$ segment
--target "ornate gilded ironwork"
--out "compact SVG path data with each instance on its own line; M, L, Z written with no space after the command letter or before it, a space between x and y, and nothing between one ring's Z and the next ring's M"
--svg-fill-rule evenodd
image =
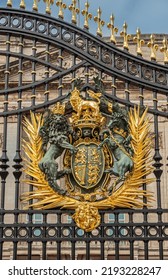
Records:
M93 14L89 13L88 9L90 5L89 6L88 0L85 4L85 10L81 10L83 11L81 12L84 17L85 17L84 24L84 28L89 29L89 21L88 23L89 19L93 18L92 17L92 15Z
M12 7L12 0L8 0L7 3L7 5L8 7Z
M129 34L127 34L127 28L128 26L126 22L124 22L123 27L123 29L120 33L120 35L124 38L123 47L125 50L129 50L128 40L132 39L131 38L131 35Z
M25 1L23 0L21 0L20 4L20 8L25 9L26 5L25 6Z
M54 3L54 0L43 0L46 4L46 13L51 14L51 5L55 4Z
M137 28L136 35L138 35L134 37L133 40L137 45L137 51L136 49L137 53L137 54L142 56L142 51L141 47L145 44L145 41L141 39L141 33L140 28Z
M163 42L163 46L160 48L160 50L164 55L164 63L167 64L168 64L168 45L167 40L164 36Z
M114 26L114 19L115 19L114 15L111 15L110 18L110 23L107 24L107 26L111 31L110 41L115 44L116 44L115 32L117 35L118 31L118 28Z
M67 7L65 3L64 4L62 0L60 0L56 2L56 4L59 8L59 13L58 14L59 18L64 19L64 14L63 9L67 9L65 8Z
M38 11L38 2L41 0L34 0L33 3L33 9L34 11Z
M105 23L101 18L102 11L100 7L99 7L97 11L97 13L98 15L94 17L94 21L97 22L98 27L97 30L97 35L102 36L102 25L103 27Z
M25 173L34 178L24 181L31 184L37 189L32 192L23 194L22 199L25 201L36 199L29 207L33 207L36 209L46 209L58 207L75 209L75 213L73 217L78 226L87 231L91 231L99 225L100 221L98 209L105 209L119 207L141 207L146 204L140 199L144 196L151 202L151 194L141 189L143 183L149 183L153 180L147 176L152 172L149 159L151 138L149 136L149 121L146 117L147 109L141 115L139 107L128 112L117 104L113 103L109 106L110 101L102 99L101 85L101 81L95 78L96 85L94 86L100 91L88 89L84 93L88 98L82 96L80 90L76 87L72 90L68 100L63 103L56 103L54 107L43 115L31 113L31 121L25 118L24 123L24 129L29 138L29 142L24 141L24 150L27 157L25 160ZM72 109L71 116L66 117L66 108L69 103ZM58 160L62 159L63 170L59 170ZM100 110L102 102L106 105L106 109ZM59 184L61 177L64 183ZM64 157L61 157L65 149ZM109 120L104 116L108 116Z
M69 10L70 10L72 14L72 18L71 19L72 23L76 24L77 22L77 13L78 15L80 11L79 8L76 7L76 0L72 0L72 4L69 6Z
M152 34L150 37L150 42L148 42L147 46L149 47L151 51L151 56L150 54L151 60L154 60L155 62L156 58L156 51L158 50L158 46L159 45L155 44L155 36Z

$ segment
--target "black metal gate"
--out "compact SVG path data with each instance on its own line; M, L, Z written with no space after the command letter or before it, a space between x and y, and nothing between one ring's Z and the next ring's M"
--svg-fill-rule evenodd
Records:
M167 112L168 70L167 65L159 65L154 61L147 61L140 56L133 56L126 50L121 50L111 43L106 43L101 37L90 34L87 29L78 28L75 23L67 23L61 18L55 19L47 15L42 15L34 11L30 12L21 9L17 10L10 7L0 9L0 126L0 137L2 149L1 163L0 216L0 259L116 259L168 259L168 198L166 154L166 138ZM30 110L40 112L61 99L72 89L75 78L81 77L84 85L93 83L93 78L96 73L104 82L106 97L130 108L137 104L149 106L149 112L151 119L151 129L154 136L153 145L153 161L155 182L151 186L155 199L151 208L130 209L101 210L101 225L91 233L87 233L78 228L70 218L72 211L64 210L23 210L23 206L19 199L24 190L22 168L22 158L21 139L24 135L22 129L22 115L29 115ZM146 190L146 184L142 187ZM32 191L32 185L28 189Z

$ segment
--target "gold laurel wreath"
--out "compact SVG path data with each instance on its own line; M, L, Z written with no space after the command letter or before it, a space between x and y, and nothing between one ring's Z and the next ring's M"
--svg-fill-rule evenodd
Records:
M33 185L35 187L34 191L23 193L20 199L24 202L33 201L33 203L29 204L25 207L27 209L31 207L34 209L47 209L56 208L75 209L75 213L73 217L79 227L80 227L87 231L90 231L97 227L100 222L100 218L97 209L106 209L119 207L122 208L140 208L150 203L153 199L152 193L142 189L143 184L149 184L154 180L148 176L152 171L150 155L152 138L150 136L149 120L146 116L147 108L141 116L139 106L129 111L129 121L130 133L132 137L132 146L134 150L134 157L133 155L134 166L133 170L127 177L120 188L116 189L109 197L103 200L92 202L87 201L83 202L67 196L60 195L51 188L46 180L43 172L39 169L38 164L43 155L42 148L42 140L39 134L39 130L43 123L43 118L42 114L38 114L30 113L30 120L25 117L23 122L24 130L29 140L27 141L23 139L23 148L26 156L24 159L24 172L32 179L24 179L25 183ZM87 224L83 222L88 212L88 217ZM94 214L94 220L92 214L93 212L98 214ZM142 199L146 197L146 202Z

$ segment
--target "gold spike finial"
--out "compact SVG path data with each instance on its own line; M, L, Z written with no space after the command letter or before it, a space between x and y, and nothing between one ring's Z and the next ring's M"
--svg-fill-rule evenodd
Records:
M8 7L12 7L12 0L8 0L7 3L7 5Z
M145 41L141 39L141 33L140 28L137 28L136 35L133 39L134 42L137 43L137 54L141 56L142 56L142 49L141 48L143 44L144 46L145 42Z
M126 22L124 22L123 27L123 29L120 33L120 35L124 38L123 47L125 50L129 50L128 41L129 40L131 39L131 35L129 34L127 34L127 28L128 26Z
M21 0L20 4L20 8L25 9L26 5L25 7L25 1L23 0Z
M54 4L54 0L43 0L46 4L46 12L47 14L51 14L51 7L50 6Z
M64 14L63 9L66 9L67 7L65 3L62 2L64 1L60 0L56 2L56 4L59 8L58 18L59 16L59 18L64 19Z
M98 26L97 31L97 35L102 36L102 25L103 27L105 23L102 19L101 21L101 16L102 10L101 12L100 6L97 11L98 15L94 17L94 21L97 22Z
M167 64L168 64L168 43L166 37L164 37L163 42L162 40L163 45L160 49L160 51L164 53L164 63Z
M32 9L35 11L38 11L38 2L41 0L34 0Z
M116 27L114 27L114 20L115 18L113 14L110 16L110 23L107 24L107 26L111 31L110 41L115 44L116 44L115 32L116 34L118 32L118 28Z
M156 51L158 50L158 46L159 45L155 44L155 37L153 33L150 37L150 40L147 45L151 50L151 56L150 54L151 60L157 61L156 60Z
M69 7L69 9L72 13L72 18L71 19L72 23L76 24L77 22L77 13L78 15L80 11L79 8L76 7L76 0L72 0L72 3Z
M92 14L88 12L88 9L90 5L89 6L88 0L85 4L85 10L81 10L83 11L81 12L84 17L85 15L84 28L89 29L89 25L88 20L92 18Z

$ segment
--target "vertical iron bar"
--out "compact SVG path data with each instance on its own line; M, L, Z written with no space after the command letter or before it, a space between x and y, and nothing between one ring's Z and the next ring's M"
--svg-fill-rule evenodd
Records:
M18 101L17 99L18 104L18 108L17 125L16 144L16 152L15 156L13 160L16 163L12 166L15 170L13 172L15 179L15 207L16 211L18 209L19 199L19 191L20 181L20 177L22 173L20 170L22 166L21 163L22 159L21 158L20 151L20 147L21 127L21 113L18 111L21 109L22 99L22 91L19 90L18 95ZM18 79L19 77L18 83L18 87L21 87L22 85L23 66L22 68L23 61L22 57L19 57L19 62ZM19 47L19 53L22 54L23 54L23 38L24 37L20 36ZM17 242L15 242L14 245L14 259L18 258L17 257ZM15 214L14 217L15 221L14 221L16 225L18 222L18 214ZM17 226L15 229L15 236L17 239Z
M34 84L36 80L36 62L34 61L32 61L32 73L31 71L32 77L32 84ZM36 57L37 49L36 44L37 42L35 38L33 41L32 52L32 56L35 57ZM36 105L35 104L36 92L36 90L35 86L33 86L32 91L32 97L31 95L32 102L32 106Z
M104 213L101 213L101 228L100 226L101 238L102 240L100 242L100 247L101 245L100 250L101 250L100 253L101 260L104 260L105 258L105 249L104 251L105 248L104 243L105 245L104 234Z
M116 96L116 77L114 76L112 76L112 96Z
M61 47L59 50L59 57L58 55L59 61L59 67L62 68L63 64L63 51ZM62 96L62 91L63 87L62 80L62 75L59 79L58 94L60 96Z
M57 217L58 229L58 238L60 239L62 237L61 228L61 213L58 213ZM61 260L61 241L59 240L55 241L57 242L57 260Z
M148 260L149 258L149 250L148 245L149 241L145 238L148 238L148 227L145 225L144 226L144 256L145 260ZM143 219L144 224L149 224L148 223L148 213L149 212L145 211L143 213L144 221Z
M161 189L160 185L162 172L161 167L163 164L159 162L163 159L162 158L160 154L159 141L159 135L158 120L158 116L156 113L154 116L154 125L155 143L155 153L153 158L155 162L153 165L155 168L154 173L156 177L156 181L157 195L157 206L160 210L161 206ZM158 100L157 97L157 93L155 90L153 93L153 97L154 109L157 110L157 104Z
M90 235L87 231L86 236L87 240L86 241L86 260L90 260Z
M41 215L43 215L43 224L46 224L44 225L43 226L43 230L42 237L45 238L46 238L46 228L47 218L47 214L46 213ZM47 241L42 241L42 259L45 260L46 260L46 249Z
M9 160L7 154L7 129L8 123L7 116L4 116L3 135L3 139L2 154L0 159L1 165L0 164L1 171L0 169L1 183L1 209L4 210L5 208L5 193L6 179L8 175L8 173L7 168L10 167L6 164ZM9 76L10 72L9 71L10 61L10 57L7 53L6 58L6 69L4 75L5 73L5 90L8 89L9 85ZM8 94L7 92L4 96L4 112L7 112L8 110ZM10 52L10 36L8 33L6 36L6 51L9 52ZM3 257L3 242L1 242L0 245L0 259L4 258ZM4 214L3 212L0 216L0 223L4 223ZM3 228L1 228L0 233L0 237L3 238Z
M32 239L33 229L32 230L33 223L32 225L33 219L33 215L30 211L28 214L28 242L27 240L28 244L28 260L31 260L32 258L32 240L29 239Z
M71 224L70 224L72 228L72 233L71 238L72 236L71 247L71 259L74 260L75 260L76 254L75 256L76 249L75 251L76 243L75 239L76 235L75 228L75 223L73 219L71 220Z
M47 83L49 82L45 83L45 93L44 91L45 97L45 102L47 102L49 98L49 83ZM46 45L45 55L46 53L45 58L45 59L47 63L49 62L50 52L50 47L48 43ZM49 76L49 66L45 66L45 78L47 79Z
M134 260L134 241L132 240L130 240L130 260ZM133 212L129 213L129 223L132 224L133 224L133 213L131 213ZM133 236L133 227L131 224L129 228L130 232L130 238L134 237Z
M118 227L119 221L118 216L119 214L118 213L114 213L115 217L115 238L117 238L115 241L115 259L118 260L119 260L119 242L118 238L119 236L118 231Z
M73 71L72 76L72 89L74 89L74 80L76 79L76 75L75 71ZM76 55L73 55L72 58L72 65L74 66L76 63Z

